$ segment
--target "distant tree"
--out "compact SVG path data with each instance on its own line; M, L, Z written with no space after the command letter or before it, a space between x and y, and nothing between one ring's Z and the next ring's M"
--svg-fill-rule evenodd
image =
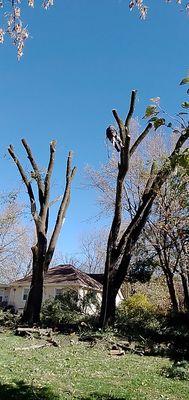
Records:
M74 255L70 254L65 254L60 251L55 252L55 253L51 262L51 266L54 267L55 267L59 265L71 265L77 268L80 268L80 262L79 258Z
M131 220L127 227L122 230L122 215L125 178L129 171L131 159L136 150L149 133L153 126L155 130L162 126L166 126L173 131L176 131L171 122L166 123L165 118L161 117L157 99L152 99L155 104L147 107L145 117L150 119L144 131L138 137L131 146L130 127L131 121L134 111L136 96L136 91L132 91L129 111L124 123L114 109L113 114L118 126L119 134L119 139L121 143L117 167L116 191L114 215L108 239L105 269L105 278L102 303L100 323L102 327L112 323L115 316L115 300L119 289L124 280L129 268L132 255L136 244L142 232L150 214L152 207L157 196L162 187L170 175L175 169L182 158L186 159L188 156L188 149L182 150L182 149L189 137L189 131L188 122L181 117L180 124L180 128L177 127L177 139L172 151L168 157L163 161L161 166L157 166L155 162L152 163L145 185L142 189L137 207L131 211ZM189 108L188 102L181 103L183 108ZM185 78L181 83L188 83L188 78Z
M24 206L17 202L17 195L14 193L7 194L9 195L0 194L0 201L1 199L0 208L0 282L10 283L11 282L26 274L31 263L30 246L31 239L29 236L27 228L22 222L22 219L24 211Z
M54 201L50 202L51 177L53 171L56 147L56 141L52 141L50 144L50 154L48 166L44 178L33 156L32 152L25 139L22 139L22 143L32 168L31 176L29 178L28 176L16 155L13 146L10 144L8 151L17 167L27 190L30 202L31 209L31 213L34 222L37 242L32 247L33 260L32 267L32 279L28 298L23 315L23 321L31 324L40 322L40 315L43 293L43 283L44 273L47 271L53 256L57 242L70 200L71 192L71 185L76 171L76 167L72 168L72 153L70 152L67 160L66 181L65 189L63 194L61 197L61 201L54 227L54 228L48 242L49 210L51 205ZM38 208L35 193L32 187L32 181L37 183L39 210Z
M104 230L98 230L100 231L95 231L87 233L82 235L80 248L80 252L82 259L80 263L80 268L84 270L85 272L90 273L102 273L104 270L104 266L106 255L107 232Z
M189 311L189 190L188 175L184 168L177 168L176 172L172 174L162 187L160 192L154 203L152 215L149 218L147 227L144 231L145 239L149 247L151 244L151 249L157 257L159 266L160 266L165 276L169 292L173 310L178 312L179 306L174 281L180 277L182 283L185 308Z

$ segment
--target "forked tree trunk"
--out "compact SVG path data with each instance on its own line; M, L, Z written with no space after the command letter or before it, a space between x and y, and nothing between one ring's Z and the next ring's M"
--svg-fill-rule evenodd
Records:
M131 257L131 252L127 252L124 256L119 266L119 275L117 272L117 268L116 261L110 266L107 259L106 264L104 280L103 292L101 310L99 324L102 329L107 328L105 327L114 325L116 314L116 298L118 294L119 290L124 282L126 273L129 268Z
M71 184L76 171L76 167L72 168L72 153L70 151L67 159L66 178L66 183L65 188L59 208L53 231L48 246L47 243L47 239L49 216L49 208L56 200L50 203L50 195L51 177L54 164L56 145L56 141L52 141L50 144L50 156L46 174L44 179L34 158L31 150L26 141L23 138L22 143L26 151L29 160L33 169L32 173L32 177L36 182L38 190L38 200L39 206L38 208L31 182L17 157L16 157L13 146L9 146L8 150L18 169L27 190L30 200L31 212L35 225L37 240L37 244L32 247L33 259L32 276L29 294L24 311L22 320L32 325L40 323L40 313L43 296L43 284L44 274L48 269L54 253L56 245L70 201L71 191Z
M115 309L116 295L121 286L128 271L129 266L132 253L136 243L144 227L151 210L153 202L157 196L159 191L172 171L176 168L177 158L183 145L189 137L189 128L182 132L175 145L174 149L160 170L156 171L155 165L152 163L151 171L139 203L138 208L132 218L130 224L121 235L122 212L123 192L124 181L130 166L130 159L142 141L150 131L152 127L151 121L139 136L132 146L130 146L130 123L133 115L136 97L136 91L132 91L129 111L124 123L114 109L113 114L118 126L121 144L120 155L118 165L116 192L114 215L108 239L104 278L103 293L100 318L100 325L102 329L114 322L115 314ZM176 307L176 303L173 305Z

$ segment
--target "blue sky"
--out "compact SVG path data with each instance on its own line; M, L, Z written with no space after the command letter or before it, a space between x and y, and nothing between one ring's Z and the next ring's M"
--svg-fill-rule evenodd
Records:
M78 252L80 234L95 229L96 223L89 219L97 213L95 193L82 189L85 165L89 164L96 168L107 159L104 135L107 125L113 122L111 111L115 107L123 117L126 113L131 89L138 89L138 100L135 116L141 117L151 97L160 96L162 102L172 114L177 110L177 106L183 99L185 92L177 83L189 72L188 40L189 34L189 18L174 4L168 5L162 0L147 1L151 6L147 20L141 21L136 12L128 12L128 0L56 0L55 6L46 12L38 5L33 10L25 7L23 11L32 38L28 40L22 60L17 62L15 49L7 40L0 48L0 108L1 112L0 125L1 138L0 161L1 191L22 186L16 169L6 154L8 144L13 143L25 166L26 162L20 143L22 136L27 139L42 168L47 162L49 141L54 138L58 139L56 165L53 181L53 193L60 193L63 186L66 155L69 149L74 150L74 161L78 168L78 172L73 184L71 204L58 246L59 250L68 254Z

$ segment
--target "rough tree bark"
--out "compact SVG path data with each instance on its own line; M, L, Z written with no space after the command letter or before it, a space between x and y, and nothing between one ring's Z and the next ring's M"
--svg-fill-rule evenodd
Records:
M114 215L108 239L106 260L105 265L105 272L100 321L100 325L103 329L108 325L113 324L115 318L116 296L120 287L124 280L128 270L133 250L136 243L144 227L151 210L154 201L160 189L169 175L175 168L177 161L177 157L180 153L181 149L183 145L189 137L189 127L182 131L176 143L173 151L159 171L155 173L154 169L152 164L150 177L147 182L143 195L135 214L125 231L121 235L122 210L122 206L124 182L127 173L129 169L129 161L135 151L150 131L153 126L150 122L143 132L139 136L132 146L130 144L130 124L134 111L136 96L136 91L132 91L130 105L128 114L124 123L114 109L113 114L118 126L120 137L122 141L123 147L121 148L118 166L115 206Z
M31 176L37 183L39 207L37 209L37 203L30 179L28 177L22 165L16 155L12 145L9 146L8 151L16 165L27 189L28 195L30 200L31 212L34 221L36 234L36 243L32 248L33 259L31 284L27 302L23 314L23 322L27 322L31 325L40 323L40 313L43 295L43 287L44 273L47 271L53 256L59 235L66 213L70 200L71 188L71 184L76 171L76 167L72 168L72 152L69 152L67 161L66 182L64 193L60 205L54 227L49 243L47 239L49 217L50 199L50 194L51 178L54 166L56 146L56 141L52 141L50 144L50 153L47 171L44 178L43 178L39 168L33 156L32 152L25 139L21 139L32 168Z

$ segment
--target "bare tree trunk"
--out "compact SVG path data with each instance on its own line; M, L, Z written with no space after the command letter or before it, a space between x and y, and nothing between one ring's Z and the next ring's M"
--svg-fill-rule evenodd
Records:
M42 303L43 295L43 291L44 269L44 261L47 248L47 240L44 234L39 234L40 239L36 245L32 247L33 258L32 273L32 277L29 294L27 299L22 318L22 322L27 322L31 325L40 323L40 312Z
M178 301L174 284L174 279L172 274L170 273L166 273L165 275L168 289L170 297L171 305L172 305L172 309L176 314L179 310L179 306Z
M114 266L109 264L109 259L106 260L104 279L102 301L100 319L100 325L103 329L106 325L114 325L116 306L116 297L118 292L117 291L114 284Z
M183 289L184 297L184 305L187 311L189 311L189 282L187 276L183 273L181 273L181 277Z
M116 305L116 297L118 292L115 289L113 279L112 281L110 280L108 289L103 296L101 310L100 322L100 326L103 328L107 326L113 326L115 321ZM106 319L104 321L104 315Z
M128 271L129 265L130 265L131 255L129 252L122 260L120 272L119 274L115 274L115 263L111 269L111 273L109 273L109 264L105 269L105 274L103 290L102 303L100 317L100 327L104 329L106 326L110 326L114 324L115 320L116 306L116 298L119 290L125 278L125 271Z

